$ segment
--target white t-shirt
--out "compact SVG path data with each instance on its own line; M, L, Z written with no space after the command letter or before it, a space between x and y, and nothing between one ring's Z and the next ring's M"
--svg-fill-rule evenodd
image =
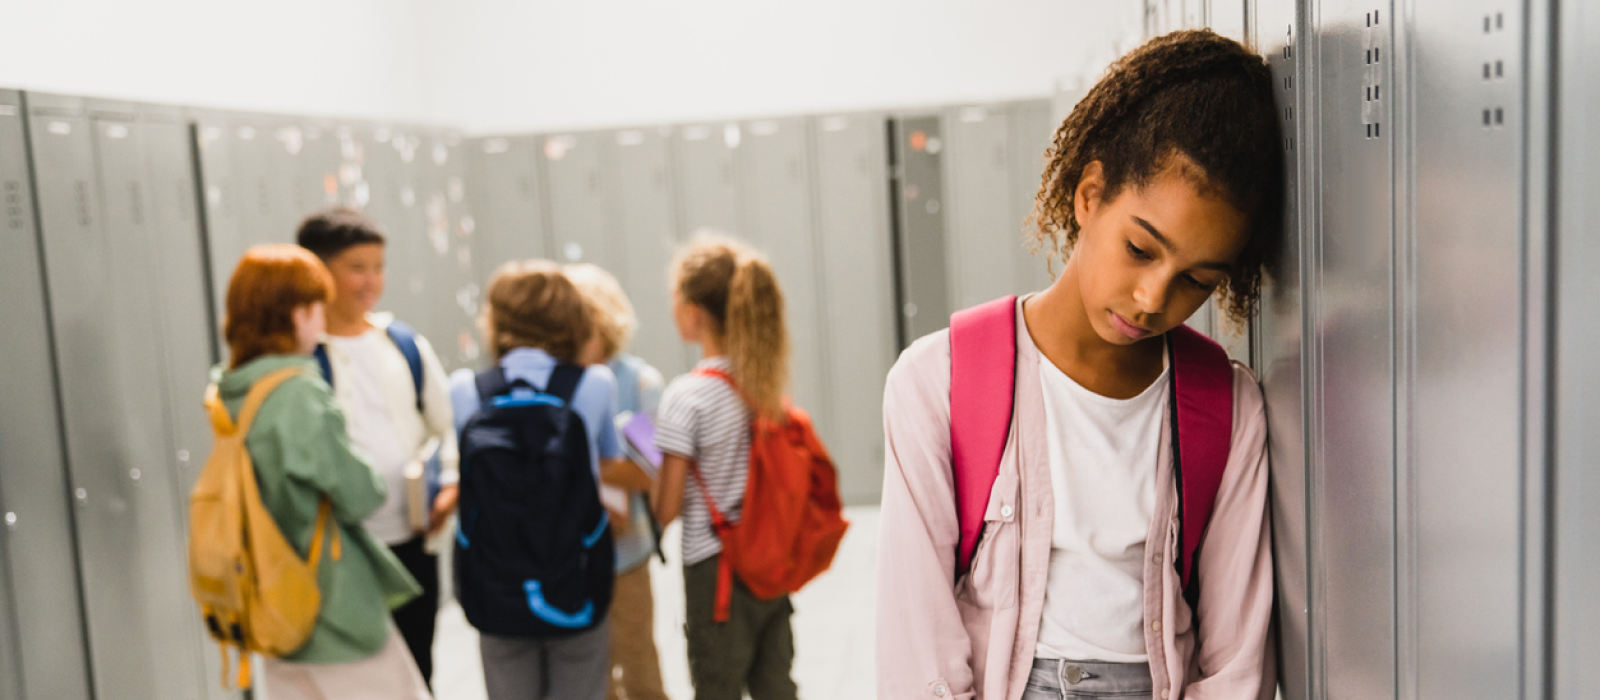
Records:
M327 340L349 363L338 374L341 398L348 396L348 403L343 405L349 436L353 445L369 458L373 469L385 483L389 496L381 507L365 521L365 527L373 536L388 544L402 543L416 536L409 525L406 510L404 467L414 456L401 441L391 414L392 409L384 388L382 369L399 352L383 328L374 328L356 337L328 336Z
M1147 536L1155 505L1155 480L1163 419L1169 392L1168 369L1142 393L1130 399L1111 399L1084 388L1043 357L1039 365L1048 432L1048 451L1055 508L1049 572L1035 656L1039 658L1132 663L1149 661L1143 631L1143 572Z

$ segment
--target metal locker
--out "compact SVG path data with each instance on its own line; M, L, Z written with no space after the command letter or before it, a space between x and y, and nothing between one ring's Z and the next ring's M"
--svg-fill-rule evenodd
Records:
M155 313L153 267L139 130L130 105L100 104L91 120L81 99L30 98L30 116L39 128L32 129L46 267L71 480L75 498L78 547L96 696L198 698L200 677L197 630L180 628L188 607L180 524L181 504L175 502ZM166 639L162 645L130 645L128 640Z
M621 270L620 240L615 231L616 224L612 217L611 173L607 169L608 134L600 132L546 135L542 145L549 208L550 238L555 259L560 263L585 262L595 264L615 274Z
M1018 223L1016 237L1021 243L1011 248L1017 289L1039 291L1046 289L1053 282L1048 246L1033 253L1026 241L1034 228L1028 224L1046 165L1046 151L1052 145L1054 132L1059 125L1051 100L1030 100L1013 103L1009 108L1010 118L1011 188L1014 203L1012 217Z
M971 106L950 109L944 116L942 139L929 138L927 149L932 153L947 150L944 193L942 199L927 199L924 204L931 214L947 208L949 223L946 254L950 309L963 309L1009 294L1027 293L1016 273L1017 250L1022 248L1021 217L1016 216L1016 188L1012 182L1012 150L1010 140L1010 116L1003 107Z
M341 186L342 147L335 123L326 121L305 121L298 125L301 142L295 197L296 213L303 216L323 208L339 204L344 190Z
M1411 681L1418 697L1518 697L1523 689L1519 673L1481 674L1480 669L1518 657L1522 647L1524 616L1523 587L1523 527L1535 527L1542 514L1523 515L1523 414L1524 284L1532 284L1512 261L1524 258L1523 199L1525 144L1523 5L1497 0L1419 0L1410 19L1407 75L1412 82L1412 196L1411 285L1401 326L1411 331L1409 361L1401 376L1401 403L1410 413L1402 465L1410 467L1409 494L1401 510L1402 566L1409 564L1409 588L1422 594L1402 596L1401 612L1416 626L1405 635L1416 642Z
M822 321L821 298L828 292L822 283L816 234L814 230L806 122L801 118L748 121L737 156L742 227L737 232L769 258L783 292L791 350L789 393L797 405L811 412L817 432L826 440L833 435L834 417L828 409L834 405L828 387L828 342Z
M115 578L92 581L86 587L91 596L106 593L104 615L90 618L90 640L96 674L107 687L135 688L142 679L158 698L200 698L202 688L216 677L205 673L201 645L201 626L187 591L184 517L188 486L173 444L165 347L174 340L163 326L158 294L173 281L162 276L154 198L168 192L169 181L153 182L148 171L145 130L134 104L90 102L102 211L100 233L113 264L109 276L114 301L108 305L115 314L98 333L100 343L119 352L105 366L116 389L100 393L101 398L122 397L76 408L95 411L94 421L116 423L124 438L112 446L120 452L110 461L81 465L86 470L114 470L96 475L111 511L128 509L112 522L129 530L103 540L108 545L132 534L139 540L125 555L120 584ZM128 637L165 640L141 655L125 654ZM72 260L55 261L52 232L45 228L46 254L52 269L77 269ZM189 153L180 141L164 144L176 149L170 156L183 161ZM69 399L67 434L73 440L73 405ZM81 370L63 363L64 375ZM191 260L186 271L198 272L197 263ZM100 429L93 423L85 427L97 433ZM204 364L187 371L204 372Z
M811 118L814 159L813 182L821 270L822 308L833 421L829 449L839 469L842 498L849 504L876 504L880 501L884 458L882 403L883 380L897 356L894 262L888 207L889 185L886 117L881 114L852 114Z
M435 247L426 268L433 286L428 298L433 307L433 330L429 337L447 371L466 366L475 366L483 350L478 322L481 288L476 276L474 257L477 252L477 226L470 205L471 201L465 161L466 148L459 135L452 132L435 132L425 141L429 146L428 159L424 167L430 192L443 192L450 250L441 257Z
M704 228L737 234L740 223L735 154L743 141L744 133L739 123L723 124L691 124L678 129L675 138L675 182L679 204L680 229L686 239Z
M89 676L68 483L60 429L56 377L39 241L22 93L0 89L0 298L7 300L0 307L0 353L12 367L0 375L0 527L3 557L0 586L8 589L0 599L8 624L0 631L0 667L6 670L0 684L0 697L34 700L89 700ZM86 128L79 119L36 119L30 126L55 139L70 139L72 130ZM78 207L72 206L64 214L75 219Z
M614 190L622 267L613 271L626 292L638 318L638 326L629 351L647 361L669 378L690 370L690 352L679 337L673 316L673 297L670 290L669 270L679 242L670 153L672 132L669 128L620 130L613 134L611 171L616 175Z
M244 221L245 213L235 166L238 144L227 116L221 113L201 112L193 115L192 137L194 141L204 223L205 248L209 264L213 319L217 327L221 357L226 358L226 345L220 340L225 311L226 291L231 276L248 245L248 234Z
M472 211L476 226L474 255L477 285L484 286L496 268L507 261L550 257L544 223L545 205L541 198L543 186L539 165L542 156L539 136L504 136L468 140L464 145Z
M1600 367L1594 360L1594 349L1600 346L1600 316L1594 301L1600 298L1600 277L1593 272L1600 261L1600 188L1593 164L1600 161L1600 84L1600 41L1600 14L1589 4L1568 0L1551 4L1562 20L1551 38L1557 45L1558 76L1551 88L1562 96L1553 121L1559 137L1556 168L1554 249L1551 291L1555 294L1552 337L1553 367L1551 445L1554 466L1549 502L1554 509L1553 528L1551 599L1551 698L1575 700L1592 696L1600 679L1600 600L1594 583L1600 579L1600 500L1600 473L1594 466L1600 451ZM1528 22L1539 27L1537 11Z
M1253 323L1257 347L1252 354L1266 404L1271 475L1269 492L1275 564L1279 681L1281 695L1288 700L1306 700L1313 697L1309 668L1312 631L1309 626L1309 554L1307 546L1307 485L1305 439L1304 380L1306 368L1302 289L1307 276L1301 264L1310 242L1303 236L1302 188L1301 119L1293 118L1303 110L1302 93L1294 88L1301 82L1297 42L1301 34L1301 20L1293 0L1260 0L1251 4L1252 32L1259 37L1256 47L1268 60L1282 122L1285 183L1283 246L1278 259L1270 262L1262 284L1260 310Z
M941 118L936 115L903 115L891 120L890 150L894 177L892 195L898 289L899 345L903 348L918 338L946 327L951 310L948 275L946 262L948 231L941 201L945 191L945 162Z
M386 288L379 306L428 336L435 331L433 307L429 296L440 292L429 280L429 267L439 258L449 254L448 214L442 193L431 190L425 168L427 155L422 134L408 130L347 125L343 126L345 167L351 193L344 203L362 211L376 222L386 238L385 253Z
M192 146L186 117L176 108L143 105L140 109L154 247L157 301L167 390L165 394L167 419L172 431L171 453L176 501L184 505L212 447L212 429L201 399L209 382L209 368L219 362L220 351L212 344L217 336L211 320L207 269L199 217ZM219 698L232 697L216 681L221 675L220 657L215 643L204 637L200 656L205 668L202 678L203 697ZM189 630L200 630L202 624L196 610L190 605L186 622ZM186 530L187 523L180 518L179 525Z
M252 115L239 114L231 117L229 130L234 143L234 174L239 207L239 222L244 244L239 253L256 244L293 242L294 212L292 208L294 185L298 178L294 157L280 139L278 120ZM236 257L228 269L230 273L237 262Z
M1382 697L1392 694L1396 680L1395 463L1394 318L1393 139L1399 132L1381 108L1363 101L1365 90L1379 84L1392 90L1391 7L1356 0L1322 3L1312 49L1319 70L1309 88L1322 97L1312 127L1318 134L1314 179L1305 185L1321 205L1313 213L1316 240L1305 309L1316 332L1312 351L1310 459L1314 589L1321 591L1311 606L1311 628L1321 630L1312 653L1313 674L1328 697ZM1380 64L1365 64L1365 56L1375 49L1383 59Z

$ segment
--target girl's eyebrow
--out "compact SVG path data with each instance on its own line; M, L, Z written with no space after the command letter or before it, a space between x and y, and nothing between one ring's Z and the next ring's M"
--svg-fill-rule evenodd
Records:
M1151 223L1136 215L1130 217L1141 227L1145 230L1169 253L1175 253L1178 249L1168 238L1157 230ZM1195 267L1227 273L1231 272L1233 266L1225 263L1210 261L1199 263Z

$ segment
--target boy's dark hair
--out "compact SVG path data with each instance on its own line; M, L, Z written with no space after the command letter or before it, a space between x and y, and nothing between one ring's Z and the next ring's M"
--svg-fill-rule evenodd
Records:
M307 216L299 225L296 242L326 262L353 246L367 244L385 244L386 240L375 221L358 211L345 207L332 207Z
M1028 234L1035 249L1048 246L1052 255L1065 255L1076 242L1080 227L1074 213L1074 195L1086 165L1100 161L1106 182L1103 198L1110 202L1127 186L1143 187L1181 155L1199 167L1186 169L1202 192L1221 197L1248 217L1249 238L1222 290L1224 306L1235 320L1245 320L1256 310L1263 264L1275 258L1283 232L1284 160L1272 76L1264 59L1235 41L1206 30L1183 30L1155 38L1111 65L1105 77L1089 91L1055 133L1032 218L1036 228Z

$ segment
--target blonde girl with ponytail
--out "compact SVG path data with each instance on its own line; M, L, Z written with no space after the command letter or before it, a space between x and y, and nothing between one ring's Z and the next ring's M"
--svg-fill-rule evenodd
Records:
M782 416L790 353L782 293L767 258L744 244L722 235L700 234L679 254L673 264L674 318L683 341L700 345L703 358L691 373L674 379L665 390L657 416L657 446L663 452L663 465L651 506L663 526L682 516L686 632L691 677L697 700L739 700L746 690L753 700L794 700L797 688L790 675L794 651L790 619L793 609L787 596L765 600L754 597L742 583L734 581L729 620L712 622L721 544L712 529L710 511L698 485L689 483L691 472L697 472L712 500L729 520L739 521L749 472L750 426L753 410L775 419ZM736 387L709 372L719 372L731 377Z

